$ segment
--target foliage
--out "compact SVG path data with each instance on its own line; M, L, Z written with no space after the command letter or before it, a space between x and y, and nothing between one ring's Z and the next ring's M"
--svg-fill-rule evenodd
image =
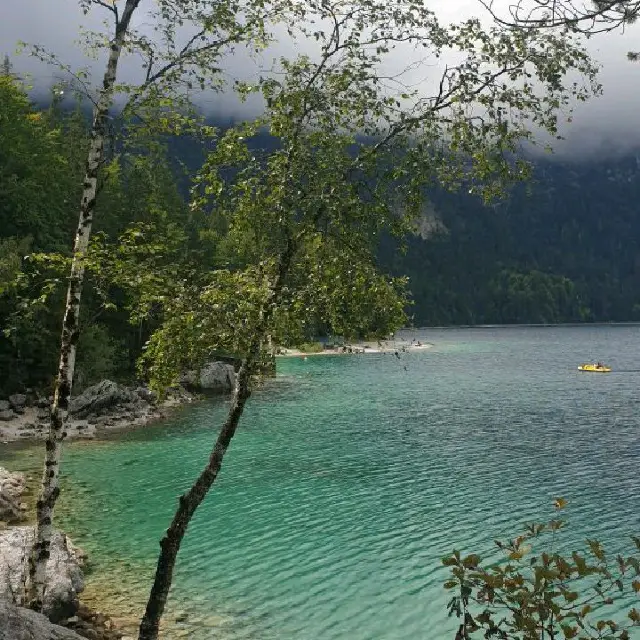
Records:
M78 360L76 364L75 385L78 392L82 391L87 387L105 379L117 379L121 377L123 372L127 371L127 363L128 355L122 343L117 342L103 325L93 324L83 328L79 340Z
M0 368L13 374L0 380L0 396L28 388L38 388L50 392L56 364L61 315L64 303L65 272L69 266L69 241L72 237L87 140L87 119L80 108L64 108L56 99L48 106L37 109L29 103L24 87L15 79L0 76L0 95L4 106L0 136L4 144L0 153L0 190L4 196L0 205L0 324L3 334L0 344ZM188 234L191 248L199 250L198 233L177 185L177 178L170 168L161 145L146 153L129 153L113 159L105 169L96 204L101 237L115 239L132 223L154 225L157 230L183 228L182 235ZM79 364L85 363L79 377L81 386L102 372L118 378L129 378L135 374L134 364L148 335L153 318L137 319L133 327L125 303L125 294L96 269L87 289L81 320L83 326L92 328L89 342L80 339L80 346L87 345L98 352L79 355ZM95 366L103 357L106 364Z
M566 318L580 319L579 302L574 283L567 278L546 274L535 270L527 273L520 273L509 271L503 271L491 282L492 294L491 298L496 309L495 313L502 323L557 323Z
M38 299L42 290L35 285L26 289L16 286L25 266L25 257L32 251L63 251L73 226L73 212L68 199L74 194L70 186L81 174L76 174L66 146L67 116L58 118L53 110L36 110L28 101L25 88L14 76L3 73L0 78L0 328L4 331L14 329L0 339L0 369L12 372L0 380L0 393L7 393L32 386L44 387L48 393L55 366L54 352L59 330L58 320L62 302L52 296L50 308L40 308L22 319L15 317L23 296ZM83 138L75 138L81 146Z
M596 33L615 31L635 22L640 12L640 3L636 0L593 0L585 3L574 0L557 0L551 5L544 0L520 0L509 7L507 16L494 0L479 0L501 24L538 29L566 29L570 31L592 35Z
M572 39L483 27L476 19L446 27L428 10L376 2L363 7L356 3L246 5L238 12L227 3L215 8L224 19L204 26L212 46L202 52L211 63L207 77L196 78L201 40L190 42L195 52L184 63L166 67L183 32L181 25L158 12L155 24L173 34L162 46L138 33L129 46L143 51L152 71L140 87L118 85L131 106L116 129L120 140L103 170L96 208L99 237L93 248L94 265L82 315L87 326L99 325L127 352L120 375L129 376L146 341L157 332L144 355L144 370L159 353L172 365L160 378L167 382L186 358L205 358L212 348L235 350L243 343L230 321L248 330L237 304L228 309L226 337L203 338L190 349L155 348L156 342L172 343L164 323L171 314L184 318L190 301L199 301L202 326L215 333L219 301L211 291L230 290L229 279L264 294L262 277L272 275L288 231L302 234L300 247L270 331L275 339L297 344L311 339L318 330L353 336L376 336L404 322L405 285L401 268L396 279L381 275L388 263L378 261L378 242L387 233L404 233L428 188L468 189L490 199L529 174L526 166L510 155L537 125L555 131L558 114L572 95L583 98L597 89L594 66ZM87 142L87 122L80 109L67 113L56 99L50 108L35 112L14 79L6 80L14 95L2 115L13 120L2 132L13 132L2 148L35 174L29 190L4 197L7 224L0 233L21 242L32 236L34 251L68 253L66 238L71 237ZM281 20L288 21L292 39L317 41L319 54L283 60L260 83L235 85L241 95L261 93L269 109L260 122L217 133L210 127L201 128L179 83L218 82L217 60L242 37L260 47L269 41L269 30ZM39 342L43 347L28 361L43 360L27 384L48 385L52 376L43 374L55 345L62 294L50 295L2 348L7 364ZM457 49L459 62L442 70L436 94L426 97L400 80L379 78L378 68L392 52L407 46L421 48L436 57ZM194 167L195 189L190 206L180 188L176 163L167 161L164 148L175 132L212 140L216 148L201 171ZM37 282L49 286L64 284L63 274L37 275L30 266L31 284L7 297L0 312L5 326L23 297L39 297ZM562 79L572 72L583 74L584 84L571 85ZM17 376L10 381L12 389L24 387L27 379ZM429 308L451 308L446 301L428 301ZM184 9L196 16L204 3L193 3ZM415 277L410 288L423 309ZM39 57L62 64L39 47ZM52 184L56 186L45 200L38 195ZM77 71L76 87L89 80ZM102 46L95 34L87 34L92 44ZM256 147L268 132L270 143ZM139 125L125 117L135 112ZM308 26L314 18L321 30Z
M553 4L545 0L519 0L509 5L505 13L505 6L495 0L478 0L487 9L494 20L506 26L539 30L555 30L583 34L589 37L596 34L618 31L623 32L626 26L635 24L640 14L640 2L636 0L592 0L588 2L573 0L554 0ZM629 60L637 62L640 58L640 52L630 51L627 55Z
M408 288L414 304L409 309L417 326L467 323L599 321L639 319L635 275L640 229L635 221L635 208L640 182L634 157L612 161L596 160L577 165L539 160L534 164L535 181L529 195L516 189L508 200L488 208L469 195L430 190L431 205L445 230L426 238L411 237L403 254L397 244L384 240L378 253L383 267L396 274L409 276ZM190 210L176 186L177 180L159 152L150 157L122 156L109 171L98 198L100 238L105 250L95 257L105 263L101 274L94 273L85 298L88 318L103 326L115 341L126 346L127 357L116 377L134 376L134 364L152 330L161 322L161 303L149 299L137 315L130 316L133 297L152 294L144 279L155 277L158 294L182 268L190 278L195 270L225 262L233 264L233 256L225 247L225 235L209 213ZM49 392L62 295L50 298L37 314L24 318L18 331L0 342L0 367L13 375L4 379L0 394L30 387L42 387ZM568 306L564 294L549 301L546 307L527 304L526 299L557 291L553 286L506 299L501 272L525 275L538 270L551 278L550 283L572 280ZM44 132L62 125L70 148L82 144L86 124L73 112L57 107L53 115L41 107L42 118L51 119ZM3 328L9 327L20 297L36 298L43 275L27 288L0 294L0 316ZM3 238L0 263L8 266L12 276L30 250L29 238ZM107 267L117 257L140 281L112 288L121 276L109 275ZM272 139L259 131L249 142L254 152L266 153L275 149ZM300 327L301 343L328 329L314 320L308 327ZM105 297L117 303L118 310L104 308ZM127 230L129 216L140 221ZM176 265L170 279L162 271ZM186 151L198 149L197 143L187 143ZM503 302L508 302L512 311L503 314ZM189 255L190 267L178 267ZM55 243L41 248L55 250ZM56 233L47 234L54 242Z
M308 329L320 326L344 336L386 335L403 323L404 282L380 275L376 257L377 242L385 232L404 233L420 208L426 186L438 184L453 190L465 184L488 200L501 193L505 186L527 176L526 166L509 156L537 125L555 134L558 110L573 96L582 99L597 88L590 59L568 38L530 36L527 32L484 29L476 19L448 27L441 25L432 11L412 5L375 3L306 4L298 24L289 28L293 38L317 40L320 54L280 60L278 72L253 85L237 83L241 97L260 92L267 105L265 116L255 123L235 127L223 133L196 178L190 210L209 220L209 236L215 245L217 265L197 278L158 285L172 294L161 300L163 324L152 336L142 360L156 381L165 385L176 378L188 360L201 361L214 351L247 355L267 304L276 305L264 334L283 344L299 343L314 334ZM390 52L406 43L423 48L438 56L451 48L460 52L462 62L443 71L437 96L429 98L410 88L381 86L378 68ZM279 143L267 154L256 151L248 142L264 127ZM563 77L573 69L582 74L588 84L564 86ZM290 254L286 273L278 275L284 253ZM545 88L539 92L528 79L535 75ZM274 281L279 280L277 299L269 303ZM505 110L520 113L520 118L504 119ZM314 22L330 26L317 30L304 26Z
M297 349L303 353L307 353L311 354L320 353L323 351L323 344L320 342L309 342L298 345Z
M443 564L451 569L451 576L444 587L455 592L448 605L450 615L455 615L461 620L456 640L480 637L507 640L539 640L559 638L586 640L629 640L633 629L640 628L640 612L630 604L634 594L640 593L640 538L633 537L636 552L628 557L608 555L599 541L586 540L586 553L573 552L563 555L559 550L565 521L554 519L547 523L529 525L523 534L509 542L496 541L496 546L506 559L502 561L485 561L478 555L472 554L465 557L458 551L443 559ZM612 607L617 600L630 607L626 615L618 615ZM567 503L559 498L555 503L557 509L562 509Z
M11 290L15 285L19 273L20 273L23 257L29 253L31 242L31 237L26 237L19 240L13 237L0 239L0 295L4 294Z
M3 237L31 238L35 250L49 249L61 250L72 227L72 219L68 201L71 194L68 187L72 173L65 147L64 129L58 121L53 127L47 113L33 109L28 100L23 86L12 76L0 75L0 229Z

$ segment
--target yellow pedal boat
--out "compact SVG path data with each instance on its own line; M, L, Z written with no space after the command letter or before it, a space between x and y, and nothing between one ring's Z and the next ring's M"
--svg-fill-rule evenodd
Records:
M612 371L611 367L605 365L599 364L583 364L578 367L579 371L589 372L593 372L606 373Z

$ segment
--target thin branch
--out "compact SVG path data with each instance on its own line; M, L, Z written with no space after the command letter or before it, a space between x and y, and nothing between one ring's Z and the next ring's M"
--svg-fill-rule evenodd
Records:
M115 15L116 22L118 22L118 11L117 6L115 1L113 4L108 4L102 0L91 0L93 4L100 6L106 9L111 12Z
M622 29L640 15L640 1L628 2L628 6L622 7L624 0L611 0L594 3L594 9L578 8L572 0L554 0L550 8L547 0L534 0L534 6L521 0L517 4L509 6L510 19L506 18L494 8L495 0L478 0L498 24L511 28L516 27L523 27L531 29L551 29L568 28L575 32L586 34L594 34L611 32L617 29Z

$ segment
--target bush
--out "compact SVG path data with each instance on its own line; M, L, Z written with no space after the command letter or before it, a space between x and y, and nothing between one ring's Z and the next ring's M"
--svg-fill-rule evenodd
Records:
M299 350L304 353L321 353L324 349L323 344L319 342L310 342L308 343L304 343L298 347L298 351Z
M565 523L557 519L545 524L530 524L524 533L509 543L496 541L497 548L506 555L503 562L484 562L479 555L473 554L464 557L457 551L443 559L443 564L451 569L451 577L445 584L445 588L456 592L449 602L449 615L456 615L461 621L455 640L465 640L476 637L509 640L577 639L582 640L630 640L630 630L640 628L640 611L631 606L625 619L611 619L611 606L615 600L624 597L626 601L640 593L640 538L632 537L636 549L630 557L608 557L599 541L587 540L585 554L574 552L564 557L556 551L557 538ZM545 536L550 538L548 546L534 553L533 549ZM566 503L559 498L555 503L557 509L562 509Z

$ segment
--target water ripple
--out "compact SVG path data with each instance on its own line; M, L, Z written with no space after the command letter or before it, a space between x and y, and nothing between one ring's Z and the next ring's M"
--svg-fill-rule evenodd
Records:
M223 639L336 640L451 640L455 622L447 619L442 584L447 575L439 559L453 549L494 553L494 539L514 536L524 523L548 518L552 498L560 494L570 500L569 544L597 535L615 550L624 549L626 536L640 533L640 448L638 374L578 375L574 366L591 354L612 363L615 370L636 370L640 355L638 328L424 331L415 337L437 345L427 352L404 354L401 360L383 355L282 361L283 376L256 393L212 493L196 515L181 551L165 636L181 630L195 640ZM115 584L135 583L125 593L132 615L140 612L154 563L158 540L174 508L177 495L187 487L203 463L226 407L223 402L192 408L174 422L90 448L70 448L66 459L67 525L92 554L97 570L89 589L105 594L107 577ZM186 622L172 622L175 611L187 612ZM125 589L111 588L113 599Z

